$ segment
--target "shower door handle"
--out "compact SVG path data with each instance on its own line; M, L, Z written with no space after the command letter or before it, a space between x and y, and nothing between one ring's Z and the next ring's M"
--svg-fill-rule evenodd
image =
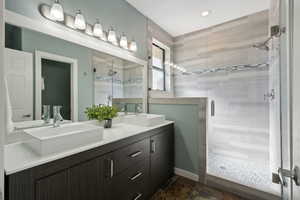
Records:
M264 95L264 99L265 101L269 99L270 100L274 100L275 98L275 90L273 89L272 88L271 92L268 93Z
M214 117L215 115L215 102L213 99L211 102L211 116Z

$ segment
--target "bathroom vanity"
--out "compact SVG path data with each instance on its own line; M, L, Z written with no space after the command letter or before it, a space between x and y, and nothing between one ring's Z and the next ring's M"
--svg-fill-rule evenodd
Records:
M173 176L174 158L174 127L173 122L167 121L157 126L145 127L120 123L115 125L111 130L105 129L102 141L64 152L44 156L36 154L32 152L25 152L26 147L22 143L8 145L5 152L6 156L6 199L9 200L117 200L138 200L147 199L153 194Z

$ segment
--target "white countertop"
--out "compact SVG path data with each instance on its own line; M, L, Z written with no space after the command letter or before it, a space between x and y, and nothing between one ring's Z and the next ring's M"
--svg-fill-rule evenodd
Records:
M157 126L149 127L145 127L121 123L112 125L114 126L110 129L104 129L103 138L101 141L77 148L63 152L57 153L51 155L43 156L37 154L31 150L22 142L6 145L5 144L4 151L4 165L6 174L8 175L27 169L47 163L56 160L72 155L110 143L130 137L136 135L173 123L172 121L165 121L164 123Z

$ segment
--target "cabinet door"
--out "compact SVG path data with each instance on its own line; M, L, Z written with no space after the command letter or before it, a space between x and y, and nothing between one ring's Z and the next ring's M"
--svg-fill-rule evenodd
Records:
M160 185L161 186L168 181L167 180L173 176L174 169L174 139L173 132L171 129L167 131L157 135L151 137L151 144L150 165L151 165L150 169L150 176L151 192L152 194L159 189Z
M104 171L103 160L104 159L100 158L99 159L95 159L78 165L73 167L69 170L70 190L70 200L103 200L104 198L103 191L104 193L104 182L103 184L104 178Z
M63 172L58 173L41 179L37 181L36 182L36 200L67 200L69 199L68 192L68 176L67 171L63 171Z

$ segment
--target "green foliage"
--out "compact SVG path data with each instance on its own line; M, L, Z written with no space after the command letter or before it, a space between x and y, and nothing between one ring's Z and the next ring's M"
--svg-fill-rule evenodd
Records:
M86 109L85 113L86 113L89 120L97 120L102 121L107 119L111 119L117 116L118 110L117 108L113 106L101 105L94 105L91 107Z

